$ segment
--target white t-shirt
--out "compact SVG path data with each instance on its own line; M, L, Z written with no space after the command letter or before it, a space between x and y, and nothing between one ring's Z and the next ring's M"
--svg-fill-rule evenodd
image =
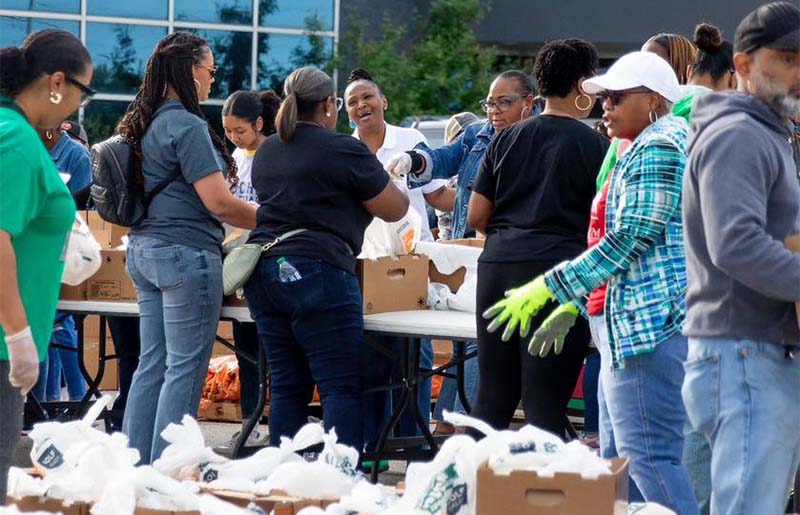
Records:
M411 150L419 143L427 143L425 136L417 129L394 126L387 123L384 141L383 145L379 148L376 154L377 159L384 165L393 157L400 153ZM407 190L410 205L420 216L422 220L422 228L421 241L434 241L430 228L424 195L437 191L446 185L447 180L435 179L424 186ZM360 139L357 128L353 133L353 137Z
M253 187L251 178L252 172L252 165L256 152L245 150L237 147L233 152L232 155L237 167L238 184L235 190L232 192L234 196L252 204L258 205L256 193Z

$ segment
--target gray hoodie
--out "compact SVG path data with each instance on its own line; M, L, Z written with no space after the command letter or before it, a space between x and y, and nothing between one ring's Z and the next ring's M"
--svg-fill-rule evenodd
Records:
M693 134L689 149L689 158L683 181L683 210L687 275L686 316L683 333L690 337L750 339L788 345L800 345L800 333L793 303L800 299L800 254L793 254L784 247L784 237L800 232L800 188L798 164L794 160L791 132L786 124L765 102L744 93L709 93L697 101L692 117Z

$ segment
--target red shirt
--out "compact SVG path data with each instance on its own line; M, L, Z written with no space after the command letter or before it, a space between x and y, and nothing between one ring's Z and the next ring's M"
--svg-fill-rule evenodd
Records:
M611 177L609 176L602 188L598 192L593 200L590 215L590 221L587 239L589 248L595 245L601 240L605 233L605 220L606 206L609 187ZM605 297L607 284L604 284L589 294L587 305L588 314L591 316L602 314L605 302Z

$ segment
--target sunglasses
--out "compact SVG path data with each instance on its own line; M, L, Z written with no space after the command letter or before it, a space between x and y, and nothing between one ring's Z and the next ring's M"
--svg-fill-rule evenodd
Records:
M337 111L340 111L344 104L344 99L340 97L331 97L335 99L336 107Z
M81 83L75 79L67 76L65 79L67 82L77 87L81 91L80 100L80 108L85 107L91 100L94 95L96 95L96 91L89 87Z
M607 99L615 106L619 105L628 95L637 94L643 94L652 93L653 91L645 87L637 87L635 88L615 91L611 90L607 90L597 95L601 102Z
M214 79L218 71L218 67L214 66L208 67L200 65L195 65L196 67L204 69L208 71L211 79Z

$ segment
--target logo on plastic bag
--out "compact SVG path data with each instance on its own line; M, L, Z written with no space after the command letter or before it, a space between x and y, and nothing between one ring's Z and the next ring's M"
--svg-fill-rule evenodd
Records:
M56 469L62 466L64 463L63 455L53 444L49 444L41 453L37 459L37 463L47 469Z
M211 482L219 479L219 471L213 468L209 462L199 464L200 473L200 477L201 481L206 482Z
M443 508L446 508L446 515L456 515L462 507L467 504L467 485L462 482L458 482L459 476L455 468L455 464L451 463L434 477L427 489L416 505L416 509L423 511L432 515L437 515L442 512Z

